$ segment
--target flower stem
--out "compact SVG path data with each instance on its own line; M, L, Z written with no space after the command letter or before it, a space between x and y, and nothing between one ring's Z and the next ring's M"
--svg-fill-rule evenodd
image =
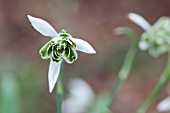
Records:
M164 87L165 87L167 83L170 79L170 53L168 56L168 60L167 65L158 82L156 86L153 90L149 96L145 101L144 104L140 107L136 113L145 113L150 106L159 95L162 91Z
M132 46L128 52L126 57L125 58L123 65L118 75L118 77L114 83L112 89L111 93L108 99L108 103L107 106L109 109L112 105L112 103L113 103L116 96L124 82L128 76L132 67L137 54L139 50L138 49L138 42L136 34L130 29L128 28L120 28L116 30L117 34L124 34L128 35L132 42L133 43Z
M57 101L56 99L57 103L57 113L62 113L62 104L64 91L63 88L63 74L64 66L64 62L62 62L61 65L60 72L57 84Z

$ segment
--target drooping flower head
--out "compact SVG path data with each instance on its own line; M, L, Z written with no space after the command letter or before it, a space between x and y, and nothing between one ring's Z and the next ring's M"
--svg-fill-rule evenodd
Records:
M34 28L43 35L46 36L53 38L48 42L41 48L39 52L42 58L45 59L50 59L50 62L48 75L49 87L49 91L52 92L56 82L59 75L61 62L64 60L68 63L70 64L74 62L78 57L76 50L84 52L90 54L95 54L96 52L91 45L87 42L83 40L77 38L73 38L70 34L65 31L67 30L63 30L59 33L57 33L51 25L45 21L39 18L33 17L29 15L28 14L28 18Z
M150 55L157 57L166 52L170 50L170 18L168 17L161 17L155 24L151 26L143 17L139 15L134 13L130 13L128 16L130 20L137 24L138 25L146 31L141 35L141 38L139 42L139 48L142 50L148 50Z

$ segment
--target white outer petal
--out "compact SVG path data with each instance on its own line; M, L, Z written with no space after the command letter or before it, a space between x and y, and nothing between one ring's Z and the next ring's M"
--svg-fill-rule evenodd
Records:
M58 37L58 34L51 25L47 22L39 18L34 17L29 15L27 15L28 18L31 23L32 26L39 32L43 35L45 36L54 37Z
M161 112L170 111L170 97L168 97L166 98L158 104L157 109Z
M86 53L91 54L95 54L96 52L91 45L87 42L81 39L73 38L73 40L76 44L76 50Z
M61 37L54 37L56 38L52 38L51 41L53 41L57 44L60 39L61 41Z
M135 13L129 13L128 16L129 19L133 22L138 25L146 31L148 31L151 27L152 26L148 23L149 22L145 20L147 19L145 19L141 16Z
M48 76L49 88L49 92L51 93L57 81L60 71L61 62L57 63L51 60L49 66Z

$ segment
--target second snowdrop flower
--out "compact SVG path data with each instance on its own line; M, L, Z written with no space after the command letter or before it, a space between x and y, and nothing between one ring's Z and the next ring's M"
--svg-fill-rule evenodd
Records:
M139 15L134 13L130 13L128 16L130 20L137 24L138 25L146 31L141 35L141 38L139 42L139 48L142 50L148 50L151 55L155 57L157 57L162 54L164 53L170 49L170 18L168 17L161 17L155 24L151 26L143 17Z
M33 27L44 36L51 37L52 39L48 42L41 48L39 52L42 58L45 59L50 59L50 62L48 76L49 87L49 91L52 92L56 82L59 75L61 63L63 60L64 59L67 63L71 64L72 63L76 60L78 56L76 50L86 53L91 54L95 54L96 52L93 48L89 43L85 41L80 39L74 38L68 33L67 34L66 30L63 30L59 33L57 33L51 25L47 22L39 18L33 17L29 15L27 16Z

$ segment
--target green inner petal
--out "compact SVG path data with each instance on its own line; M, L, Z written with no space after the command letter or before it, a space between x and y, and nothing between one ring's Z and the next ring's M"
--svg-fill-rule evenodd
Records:
M76 44L71 40L69 40L73 43L70 45L74 48L76 48Z
M64 47L62 45L60 49L59 48L57 52L60 56L64 51Z
M76 58L76 56L74 52L70 47L69 49L70 53L68 57L66 58L71 62L73 62Z
M60 60L61 58L62 57L55 54L57 52L53 51L52 54L52 58L56 60Z
M56 59L52 58L53 61L58 63L58 61L59 63L61 59Z
M43 47L40 52L41 56L44 57L47 55L47 50L50 44L49 43Z
M70 49L67 47L65 50L65 57L68 58L70 54Z
M53 46L50 46L47 51L49 57L51 55L53 50Z
M76 59L76 56L73 50L71 48L70 51L71 49L70 53L70 57L74 60Z
M63 33L59 35L63 38L61 39L64 39L69 37L69 34L65 33Z
M66 44L74 48L76 47L76 44L69 38L70 34L66 33L61 33L60 36L61 36L63 41L68 43Z
M52 41L48 43L48 44L44 46L42 50L40 51L43 57L47 56L48 55L53 61L58 62L63 58L63 54L64 56L68 62L72 63L77 57L77 55L74 50L76 46L76 44L69 38L70 36L70 34L65 33L61 33L60 36L62 39L63 40L59 40L56 42Z

